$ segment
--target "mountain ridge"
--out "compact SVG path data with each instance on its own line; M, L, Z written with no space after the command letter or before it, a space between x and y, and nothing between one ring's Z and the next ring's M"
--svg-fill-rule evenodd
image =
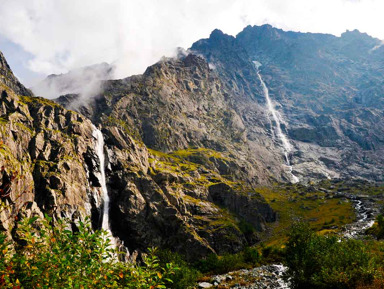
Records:
M104 136L105 142L107 185L110 197L110 226L114 236L123 241L131 252L154 246L171 249L183 253L189 258L194 258L212 253L223 254L229 252L236 252L259 240L259 233L266 230L266 223L276 221L276 215L262 196L244 181L245 172L234 157L213 150L187 147L183 150L166 153L147 148L138 136L132 133L134 127L123 122L119 114L102 118L97 122ZM98 156L95 150L94 125L88 118L44 98L19 95L5 84L1 89L1 124L0 137L1 141L0 160L4 167L1 181L2 187L9 187L9 194L1 190L1 200L6 206L0 210L0 227L17 243L18 236L14 234L19 219L46 214L54 219L67 217L75 229L77 221L90 217L94 229L100 229L103 206ZM166 67L182 68L183 73L192 74L207 70L207 64L197 59L186 58L185 62L174 65L172 61ZM147 81L154 80L151 75L167 73L161 66L147 72ZM240 228L240 222L247 222L254 230L244 233ZM144 86L133 81L130 85L139 91L148 92ZM112 97L116 87L112 86L110 90L111 95L103 100L115 102ZM196 84L182 82L181 87L192 89ZM238 172L238 176L226 176L232 169ZM175 85L170 74L168 79L170 84ZM172 145L172 141L167 143L164 138L163 145ZM213 81L207 77L202 83ZM123 81L111 81L120 85ZM157 97L165 97L164 93Z
M1 226L11 234L15 223L9 220L17 213L20 217L46 213L57 218L64 216L76 220L91 216L94 228L98 228L103 204L98 177L98 162L92 132L96 124L105 138L106 180L110 197L110 216L112 233L127 245L131 252L153 246L172 249L192 258L213 253L237 252L258 242L279 217L261 194L263 186L292 182L292 173L304 183L330 178L360 178L383 182L383 89L381 48L362 56L361 51L370 51L378 42L363 35L362 45L358 47L351 45L360 39L361 33L351 32L339 37L314 34L298 34L266 26L246 28L234 38L216 29L209 38L196 41L187 54L174 58L166 58L148 67L143 74L117 80L96 80L97 93L93 98L72 92L52 101L35 97L17 81L2 56L1 101L2 149L0 153L7 174L23 173L26 177L11 184L12 192L8 203L13 209L1 212ZM263 82L267 89L282 132L293 146L292 151L285 151L282 143L276 136L277 121L270 116ZM31 187L24 197L19 197L22 187ZM243 230L245 222L253 230ZM255 67L254 61L260 62L262 66Z

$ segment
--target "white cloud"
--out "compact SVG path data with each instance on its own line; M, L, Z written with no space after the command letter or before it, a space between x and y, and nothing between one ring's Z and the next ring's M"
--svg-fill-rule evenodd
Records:
M208 36L213 29L218 28L229 34L235 35L246 25L268 23L287 30L319 32L339 34L348 29L358 29L384 40L384 18L381 14L384 9L384 0L323 0L319 1L297 0L128 0L0 0L0 34L19 45L34 57L27 64L30 70L45 74L65 72L70 69L91 64L118 60L118 78L143 72L147 66L155 62L163 55L172 55L176 46L189 47L194 41Z

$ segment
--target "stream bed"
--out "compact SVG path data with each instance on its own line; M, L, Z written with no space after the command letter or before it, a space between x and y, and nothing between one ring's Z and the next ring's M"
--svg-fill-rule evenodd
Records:
M282 277L287 268L281 264L271 264L249 269L244 269L227 273L228 274L212 276L211 283L205 282L199 283L198 288L215 288L213 287L219 285L228 286L222 288L245 289L267 289L271 288L276 289L289 289L290 287L289 283L285 282ZM372 197L363 195L357 195L341 192L336 192L334 197L347 199L351 201L354 207L356 214L356 221L347 225L342 229L340 237L348 239L353 238L358 239L364 236L366 229L370 228L374 223L375 218L379 212L376 201Z

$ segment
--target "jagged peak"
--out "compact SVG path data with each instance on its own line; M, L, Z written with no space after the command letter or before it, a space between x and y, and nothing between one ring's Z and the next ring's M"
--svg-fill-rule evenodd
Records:
M153 65L149 66L146 70L143 75L147 76L154 73L159 70L163 71L167 70L172 67L194 67L202 71L209 69L208 63L202 55L197 54L192 51L188 51L188 55L183 55L183 57L177 58L168 58L164 57L158 62Z
M226 35L219 29L215 29L211 32L210 37L210 38L219 37Z
M15 76L13 73L2 52L0 50L0 82L16 93L16 94L28 96L32 96L33 95L31 91L24 87Z
M371 39L373 40L374 38L366 33L365 32L361 32L357 29L353 29L355 30L347 30L343 33L341 34L341 38L347 38L345 39L352 38L356 38Z
M218 29L216 29L212 31L209 38L211 40L219 40L230 39L234 39L234 37L230 35L226 34L220 30Z

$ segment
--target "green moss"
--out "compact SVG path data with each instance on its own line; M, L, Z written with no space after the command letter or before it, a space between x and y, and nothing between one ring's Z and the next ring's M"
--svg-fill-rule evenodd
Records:
M191 156L204 156L208 158L213 158L220 159L228 161L230 159L222 155L222 153L215 151L211 149L203 148L188 148L190 149L180 150L176 151L172 153L172 155L181 158L185 159Z
M32 136L34 133L34 131L30 128L19 122L17 122L14 124L24 131L26 131L30 133Z
M71 135L67 133L63 130L58 130L50 129L45 127L43 129L45 132L59 135L65 139L68 140L70 140L73 147L74 149L74 146L72 142L75 138L79 137L78 135L74 134Z
M133 127L128 124L128 123L121 119L116 118L111 116L108 116L106 121L106 125L119 127L121 129L129 135L133 137L135 139L141 142L142 142L141 136L139 132Z
M47 173L49 171L55 171L57 168L57 163L50 161L39 160L35 160L34 162L34 166L37 166L41 168Z
M190 177L190 172L197 171L200 165L174 157L172 154L168 154L153 150L149 149L149 153L153 156L149 158L150 165L151 163L154 167L154 170L159 172L172 173L182 176L186 177Z
M21 101L26 104L30 104L34 105L38 104L48 106L61 108L62 107L58 104L48 99L42 97L26 96L20 96Z
M0 117L0 125L6 125L9 121L6 117Z
M196 205L200 205L205 202L199 199L194 198L188 195L183 195L182 199L186 202L188 203L192 203ZM198 215L197 217L199 217Z
M22 164L22 162L15 158L14 154L13 153L9 148L9 147L2 143L0 145L0 154L4 159L5 163L1 164L3 165L10 168L14 170L19 170Z

